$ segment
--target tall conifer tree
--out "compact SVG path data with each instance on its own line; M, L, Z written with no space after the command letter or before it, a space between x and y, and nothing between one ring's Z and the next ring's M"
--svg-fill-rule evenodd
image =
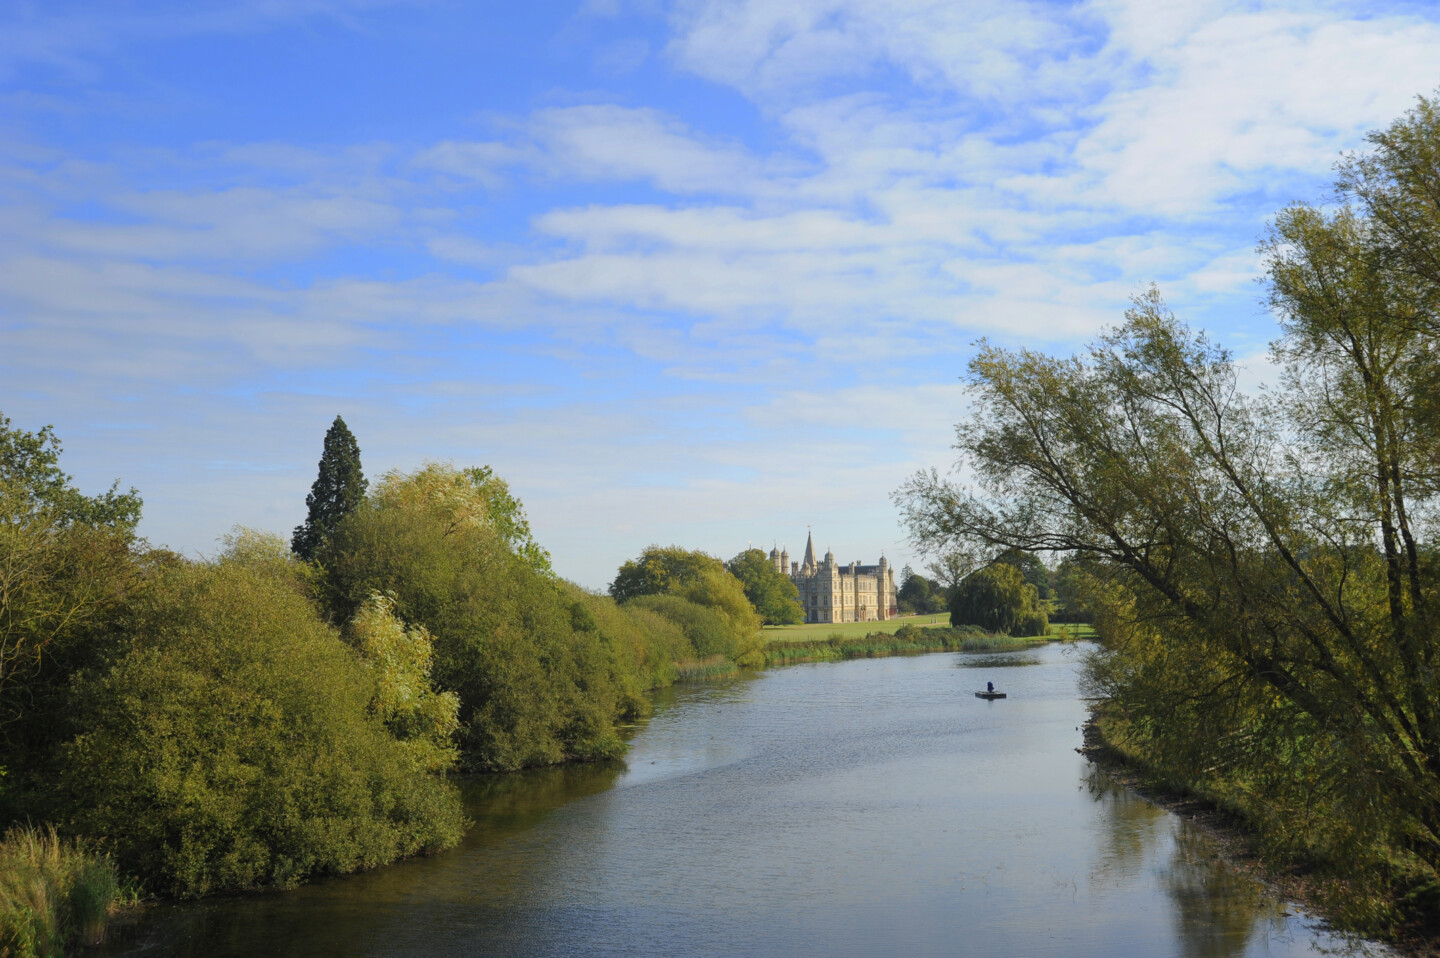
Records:
M303 559L311 561L322 541L332 533L341 520L358 506L364 497L368 483L363 476L358 442L338 414L326 433L316 481L306 500L308 511L306 522L295 528L292 540L292 550Z

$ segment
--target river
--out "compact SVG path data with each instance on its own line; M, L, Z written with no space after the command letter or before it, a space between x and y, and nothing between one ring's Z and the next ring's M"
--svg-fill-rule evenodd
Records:
M786 667L714 685L666 690L653 717L635 732L627 762L490 777L465 784L472 827L462 846L448 853L279 893L152 907L135 925L121 929L98 954L205 956L915 956L944 955L1187 958L1312 955L1318 948L1347 953L1347 945L1221 862L1204 837L1182 820L1113 785L1077 752L1086 712L1076 693L1079 647L1054 645L1006 655L943 654ZM989 679L1010 696L988 703L972 696Z

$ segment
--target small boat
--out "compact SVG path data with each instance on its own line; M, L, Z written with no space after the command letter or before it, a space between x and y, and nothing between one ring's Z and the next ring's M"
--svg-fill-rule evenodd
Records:
M977 691L974 693L977 698L988 700L1003 699L1007 697L1006 693L998 691Z

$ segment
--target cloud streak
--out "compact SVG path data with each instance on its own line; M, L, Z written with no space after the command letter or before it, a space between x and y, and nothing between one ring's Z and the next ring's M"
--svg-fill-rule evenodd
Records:
M558 63L552 27L513 25L529 99L449 76L436 98L464 87L473 95L441 119L372 87L373 115L349 135L311 133L311 119L227 86L194 91L195 100L275 121L233 141L197 140L184 120L106 139L85 132L97 102L141 103L152 86L144 53L182 55L200 37L242 77L250 58L315 23L333 24L377 56L399 43L379 21L426 35L465 35L461 9L365 3L142 5L120 12L29 6L0 21L0 107L9 130L0 166L0 408L27 428L56 421L81 481L104 486L117 474L145 492L151 537L192 551L208 549L233 521L285 530L298 523L324 426L340 410L360 437L371 472L437 458L490 463L517 488L562 571L594 587L649 542L681 542L725 554L813 521L841 551L906 559L887 495L914 468L942 463L965 398L956 378L976 337L1065 351L1119 317L1130 295L1155 280L1181 315L1255 354L1270 334L1257 302L1255 237L1285 201L1322 198L1332 162L1440 81L1440 18L1414 6L1094 0L1074 4L834 0L682 2L585 11L591 46ZM276 89L330 81L299 73L278 77ZM337 88L365 86L362 63Z

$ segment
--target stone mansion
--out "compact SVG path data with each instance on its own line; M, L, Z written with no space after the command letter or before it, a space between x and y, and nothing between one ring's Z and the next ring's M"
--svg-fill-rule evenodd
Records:
M831 623L877 621L897 617L898 608L893 571L882 554L877 565L861 565L857 562L838 566L833 553L828 550L822 561L816 561L812 537L808 535L803 562L792 566L787 551L772 549L768 557L779 572L790 577L799 590L799 600L804 610L806 623Z

